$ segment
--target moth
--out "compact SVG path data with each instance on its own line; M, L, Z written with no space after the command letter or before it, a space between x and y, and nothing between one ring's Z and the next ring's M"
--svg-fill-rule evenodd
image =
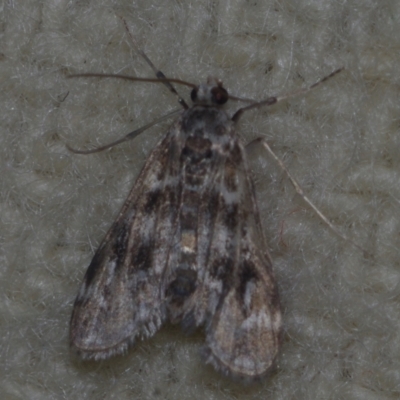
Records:
M277 285L274 275L271 258L266 248L253 182L246 155L246 150L237 134L235 127L241 115L247 110L273 104L289 96L274 97L242 107L231 118L222 107L231 97L218 79L210 78L204 84L196 85L174 79L168 79L159 70L156 77L177 95L172 83L185 84L192 87L191 97L193 104L190 108L182 98L178 97L183 110L151 153L116 219L98 248L87 270L75 302L70 323L70 345L82 358L99 360L122 353L140 337L149 337L155 334L164 322L179 323L188 332L202 326L205 333L204 359L224 374L236 378L252 380L262 377L272 368L279 352L282 328L282 318ZM82 74L77 76L117 77L126 79L155 81L155 79L130 78L119 75ZM338 70L302 92L308 90L338 72ZM139 129L125 138L134 137L144 129ZM79 153L94 152L73 150Z

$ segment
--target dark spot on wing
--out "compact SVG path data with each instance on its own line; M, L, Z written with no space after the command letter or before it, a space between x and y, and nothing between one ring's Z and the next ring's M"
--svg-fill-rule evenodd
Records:
M171 302L177 305L182 305L185 300L194 292L196 288L197 276L197 272L193 270L182 268L178 268L176 271L177 276L169 285L166 291L167 296L169 297Z
M246 260L245 259L239 267L238 282L239 283L238 290L237 292L240 298L240 302L243 303L244 301L244 297L248 283L253 280L256 281L259 279L255 266L251 261Z
M193 231L196 229L197 225L198 216L197 215L197 209L191 210L193 209L183 209L182 211L181 209L180 221L180 225L182 232L185 231Z
M123 221L119 223L116 223L112 229L115 233L115 237L114 241L110 243L112 247L108 248L106 244L101 245L95 254L86 272L84 280L87 286L90 286L98 271L104 265L112 260L116 265L117 270L122 265L126 252L126 248L129 235L129 221Z
M154 248L154 244L150 241L147 241L140 244L137 249L135 249L132 259L133 270L148 270L152 265L152 260Z
M84 280L87 287L89 287L91 284L96 274L98 269L101 265L101 261L103 260L103 252L101 251L97 251L90 264L85 274Z
M116 269L119 269L123 263L126 253L127 244L130 230L128 225L124 222L119 228L117 233L116 238L111 251L111 254L115 255L116 259Z
M225 204L224 209L224 220L223 222L227 228L229 232L234 232L236 229L238 225L239 221L239 207L237 203L232 203L234 204L228 204L230 205Z
M214 260L210 268L210 274L213 279L218 280L223 282L224 287L224 291L227 291L232 286L234 277L234 259L227 257L222 258L218 258Z
M146 195L146 201L144 205L144 209L145 213L150 213L154 212L155 208L163 194L161 190L160 189L156 189L151 191Z
M219 208L220 194L218 191L212 191L209 197L208 202L208 213L210 221L214 221L218 213Z

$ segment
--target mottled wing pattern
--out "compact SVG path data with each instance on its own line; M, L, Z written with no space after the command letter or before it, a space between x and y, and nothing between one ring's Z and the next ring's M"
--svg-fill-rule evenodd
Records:
M209 241L209 256L204 279L203 298L207 299L206 340L205 359L226 374L247 379L258 378L266 373L274 363L278 352L282 324L278 292L273 273L271 259L266 249L253 185L244 150L237 138L221 170L222 175L214 187L214 196L218 196L218 211Z
M179 173L180 132L175 125L152 152L114 223L103 240L86 272L83 282L75 302L70 324L70 345L84 358L102 359L124 351L134 340L136 336L152 336L166 318L166 314L161 283L171 247L181 188Z
M244 149L234 131L234 122L217 106L197 105L185 111L149 157L118 217L98 249L87 271L72 312L70 335L71 345L85 358L102 359L123 351L133 342L136 336L152 336L166 319L190 329L204 325L206 332L206 360L225 374L250 380L265 375L275 361L279 347L281 318L278 293L272 269L271 259L266 249L253 185Z

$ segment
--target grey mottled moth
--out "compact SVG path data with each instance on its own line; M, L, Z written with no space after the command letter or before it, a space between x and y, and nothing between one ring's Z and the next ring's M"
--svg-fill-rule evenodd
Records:
M239 100L229 95L219 80L209 78L207 82L198 86L177 80L167 79L158 70L157 77L175 93L172 83L185 84L193 88L191 95L193 106L189 107L180 96L179 101L183 108L176 120L151 153L118 216L98 248L88 268L74 305L70 325L70 342L72 347L82 358L99 360L124 352L139 337L151 337L165 321L182 324L185 329L204 327L205 334L204 359L218 370L229 376L251 380L264 376L274 364L279 350L282 322L278 292L272 268L271 258L266 248L253 184L244 148L235 131L235 124L245 110L271 105L296 93L271 98L242 107L231 118L222 108L229 98ZM119 75L83 74L73 76L110 77L139 80ZM138 129L112 145L134 137L145 129ZM299 91L304 92L337 73L339 69L310 87ZM93 151L72 150L78 153L89 153L109 147L104 146Z

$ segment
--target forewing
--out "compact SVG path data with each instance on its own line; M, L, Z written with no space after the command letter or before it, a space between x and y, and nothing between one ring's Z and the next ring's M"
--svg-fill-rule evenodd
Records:
M161 278L167 262L176 217L177 203L180 195L179 166L179 152L180 140L179 131L174 127L152 152L120 212L116 220L104 238L88 268L75 302L70 324L70 344L84 358L102 359L124 351L137 335L150 336L154 334L165 319L165 307L163 303L163 294L160 289Z
M278 292L273 273L271 260L265 246L255 194L243 147L238 143L226 161L223 169L225 178L221 179L218 212L214 223L208 266L203 285L208 301L208 317L206 321L206 359L218 369L230 376L244 378L250 380L262 376L271 368L278 353L281 328L281 316Z

